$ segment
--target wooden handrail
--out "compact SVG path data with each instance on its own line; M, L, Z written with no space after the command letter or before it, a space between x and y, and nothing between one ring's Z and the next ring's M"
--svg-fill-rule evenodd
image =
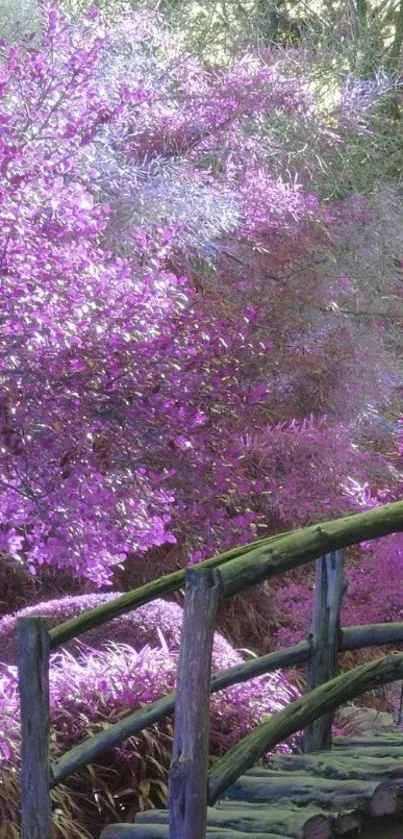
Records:
M50 648L54 649L94 627L99 626L121 615L138 608L160 597L177 591L184 587L186 569L181 569L154 580L124 594L113 601L83 612L78 616L54 627L50 631ZM293 531L289 531L259 540L244 546L224 552L197 564L196 569L215 568L235 559L256 548L266 546L288 537Z
M209 775L209 804L214 804L217 799L234 781L257 761L261 756L323 714L331 711L348 701L380 684L385 684L403 678L403 653L381 658L353 669L316 688L288 705L272 717L269 721L258 726L220 759Z
M277 535L264 539L243 547L231 550L199 563L197 569L220 567L225 579L226 595L230 595L270 578L310 562L331 551L403 530L403 502L396 502L381 507ZM52 649L92 628L164 595L177 591L184 586L185 569L164 576L125 594L113 601L83 613L77 617L61 624L50 631L50 644Z
M313 561L326 554L346 547L403 530L403 501L395 503L346 517L322 523L295 531L280 540L257 547L221 566L220 570L223 578L226 596L234 595L252 586Z

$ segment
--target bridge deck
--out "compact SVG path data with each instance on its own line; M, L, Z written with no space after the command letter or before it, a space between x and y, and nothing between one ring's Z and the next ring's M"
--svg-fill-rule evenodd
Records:
M319 752L306 755L276 755L267 766L255 766L234 783L217 805L208 809L207 839L245 839L252 834L254 839L278 839L285 836L294 839L329 839L355 831L360 831L366 819L375 820L403 812L403 734L382 733L368 737L335 738L331 752ZM150 810L137 815L136 824L111 825L103 831L101 839L169 839L168 810Z

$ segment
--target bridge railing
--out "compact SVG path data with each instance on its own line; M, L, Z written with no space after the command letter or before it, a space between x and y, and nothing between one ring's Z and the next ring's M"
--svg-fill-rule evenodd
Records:
M205 817L207 801L211 803L265 751L304 727L304 749L330 747L332 714L341 703L380 683L403 678L403 654L390 656L336 677L338 651L403 642L403 624L384 624L340 629L340 606L343 590L342 557L345 546L403 530L403 501L383 507L268 538L212 558L187 571L174 572L48 631L43 618L22 618L18 623L22 745L21 756L22 839L51 839L50 789L70 775L128 737L175 711L175 734L170 780L171 839L202 839L205 834ZM49 758L49 655L51 650L91 628L154 599L185 586L184 616L176 692L149 705L74 748L52 764ZM232 595L257 583L317 559L314 618L309 639L289 648L266 655L211 676L211 657L217 605L220 598ZM207 782L209 695L230 685L276 669L308 662L308 693L256 729L218 762Z

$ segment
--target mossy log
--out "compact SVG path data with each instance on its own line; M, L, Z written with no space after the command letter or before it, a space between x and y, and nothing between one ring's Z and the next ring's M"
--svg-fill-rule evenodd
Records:
M213 804L224 791L265 753L294 733L302 729L320 715L334 709L358 695L381 684L401 679L403 675L403 654L394 654L357 667L317 688L310 693L291 703L267 722L260 725L233 748L219 761L209 776L209 803Z
M300 770L291 772L257 769L256 772L252 770L237 780L226 792L226 798L232 801L247 801L251 803L275 804L284 799L296 806L314 805L333 810L350 809L357 809L364 814L372 816L390 815L400 811L403 792L403 780L395 782L387 781L383 782L363 780L341 780L337 778L317 776Z
M223 802L222 806L208 809L207 817L209 829L216 828L234 831L237 837L239 831L255 836L256 832L265 835L272 833L277 836L294 837L324 837L331 836L331 825L332 817L315 806L301 808L294 806L288 802L284 802L279 806L270 806L245 802L241 802L235 805L230 802ZM168 810L150 810L138 814L136 818L136 824L140 825L147 824L168 824Z
M333 551L370 539L377 538L392 532L403 530L403 501L375 509L300 529L281 539L255 548L221 566L221 571L227 596L235 594L263 581L305 564Z
M291 830L291 835L295 835L310 839L321 839L325 836L343 835L354 830L360 830L362 825L362 816L359 809L346 809L342 811L331 811L313 805L306 807L294 807L285 799L276 804L270 804L269 810L273 814L273 824L282 827L282 812L286 811L291 815L289 819L288 830ZM252 807L251 802L231 801L224 799L215 805L214 810L226 809L230 805L232 810L238 809L241 814L245 807ZM283 830L288 829L284 824ZM280 833L275 835L284 835ZM250 831L254 837L254 833Z
M386 777L393 779L402 779L403 786L403 752L398 750L392 751L386 756L383 751L379 757L375 752L369 755L359 754L346 750L341 754L337 752L326 755L320 752L307 755L278 755L273 760L273 768L286 772L309 772L313 775L342 780L369 780L381 782Z
M226 594L233 594L264 580L304 564L334 550L403 530L403 501L381 507L278 535L220 554L199 564L197 568L209 568L220 567L226 579ZM50 631L50 645L54 648L92 628L163 595L171 593L184 586L185 571L181 570L164 576L125 594L113 601L83 613L75 619L64 622Z

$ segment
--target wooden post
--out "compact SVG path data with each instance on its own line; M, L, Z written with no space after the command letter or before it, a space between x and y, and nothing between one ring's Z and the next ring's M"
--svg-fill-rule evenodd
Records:
M336 550L318 559L316 565L314 612L311 633L309 637L311 645L311 655L308 663L307 674L307 692L311 691L337 675L337 668L340 628L340 612L341 602L344 590L343 569L343 550ZM333 718L333 713L328 713L317 719L305 729L303 739L303 748L305 752L331 748L331 730Z
M191 569L186 571L186 583L183 620L178 671L173 752L169 780L170 839L205 839L207 816L207 784L209 737L209 712L211 660L217 608L222 591L221 576L219 570L203 570Z
M21 726L21 839L51 839L51 807L49 789L50 774L49 753L49 637L46 621L41 617L20 618L17 625L19 656L19 682Z

